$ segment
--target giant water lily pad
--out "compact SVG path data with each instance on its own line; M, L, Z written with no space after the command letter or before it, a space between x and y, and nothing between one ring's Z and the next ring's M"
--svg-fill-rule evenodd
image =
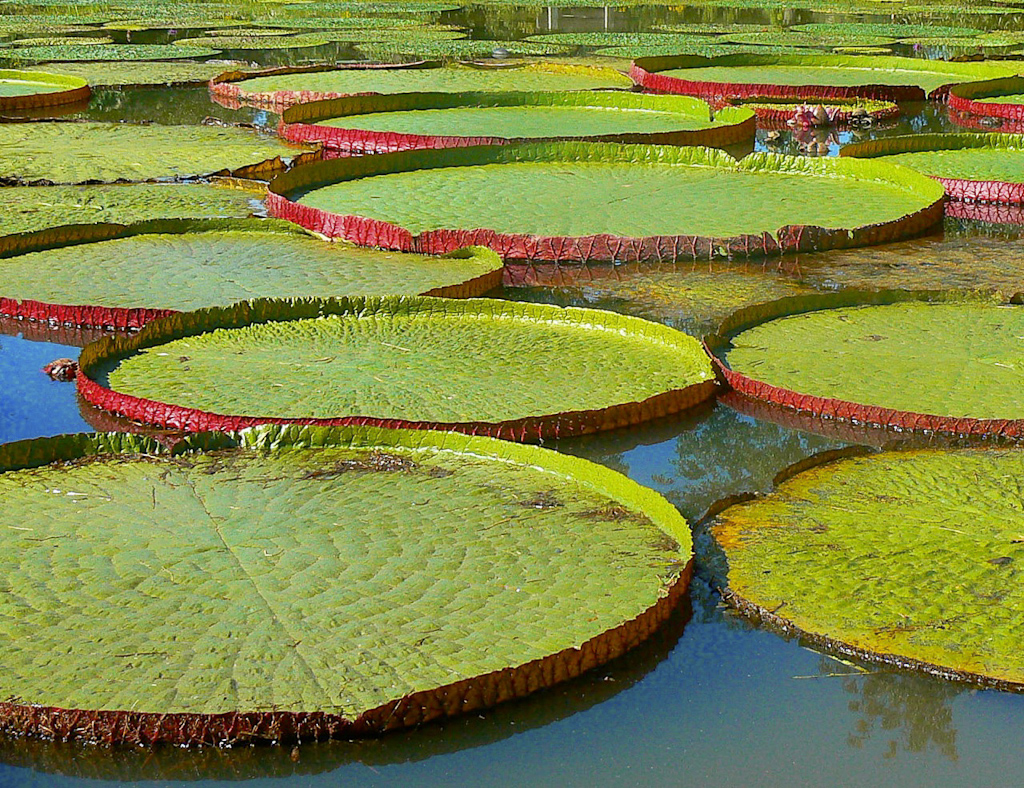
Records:
M912 168L941 182L950 196L954 198L1015 204L1024 202L1024 136L1000 134L919 134L886 138L844 146L840 155L864 158L874 158Z
M228 127L139 125L84 122L32 122L0 125L0 177L25 181L44 180L59 183L192 177L235 169L281 157L294 158L304 149L286 145L276 139L263 137L248 129Z
M94 62L47 64L28 67L28 70L58 70L63 74L82 78L94 87L103 86L166 85L205 84L229 68L243 65L230 61L192 62L135 62Z
M423 294L467 297L480 295L501 284L501 259L485 248L464 249L443 258L359 248L345 243L327 243L283 223L250 221L178 221L164 220L123 227L88 225L22 239L23 246L49 247L0 260L0 313L82 325L109 325L136 328L163 310L189 310L256 297L332 296L336 295Z
M204 310L155 321L133 338L97 342L83 352L79 388L88 401L136 420L191 429L238 426L281 420L424 426L429 425L525 440L584 433L638 422L690 406L712 394L715 387L709 360L692 337L642 320L588 310L571 310L480 299L387 298L245 302L229 308Z
M87 224L101 222L126 224L139 221L167 218L246 218L259 204L260 194L243 190L205 184L145 184L9 187L3 189L3 201L0 205L0 226L4 235L31 232L73 224ZM0 251L5 252L9 249L0 235Z
M494 90L498 91L583 90L614 87L622 88L630 86L628 78L613 69L557 64L530 63L525 65L494 67L449 66L432 68L402 67L352 68L309 70L279 69L277 73L256 77L232 73L211 83L211 91L218 100L256 104L281 110L296 103L326 99L361 93L450 92Z
M538 448L455 434L357 429L262 428L241 435L187 440L168 453L158 443L122 434L77 435L8 445L0 449L0 491L17 527L4 529L1 571L9 590L0 601L5 731L105 743L219 745L368 735L494 705L577 675L641 642L671 613L690 576L691 541L684 519L660 496L605 468Z
M304 35L291 35L275 36L243 34L210 36L180 39L175 40L174 47L202 47L231 50L259 50L282 49L321 46L331 42L331 38L312 33Z
M590 139L608 141L728 146L753 139L755 121L752 111L725 107L712 120L710 106L701 100L679 96L647 96L621 92L573 91L532 93L516 92L408 93L392 95L356 96L298 105L285 110L279 132L287 139L297 142L320 142L331 148L358 153L505 143L517 139Z
M941 187L903 168L846 169L851 160L803 159L756 153L740 161L713 149L591 143L540 143L437 150L421 150L329 161L292 169L272 182L267 206L272 213L323 233L368 245L428 252L470 244L491 246L506 258L560 260L646 260L707 259L715 255L752 256L790 250L862 245L920 232L941 217Z
M728 562L726 598L738 607L789 633L799 633L828 648L904 667L920 668L943 676L1020 689L1024 684L1024 672L1019 645L1019 619L1024 601L1017 572L1022 559L1021 534L1024 528L1017 480L1024 471L1024 454L1018 451L961 450L896 452L849 459L798 473L765 498L726 509L711 529Z
M357 51L368 59L384 62L394 60L396 55L413 55L423 58L452 60L491 57L497 52L502 57L513 57L564 54L572 49L568 46L552 43L543 43L531 41L515 41L480 39L437 40L420 38L386 42L361 43L356 46Z
M742 97L753 95L820 98L855 97L903 101L922 100L926 94L936 96L952 84L1014 75L1017 70L1012 64L977 62L956 63L900 57L844 55L740 55L709 58L690 56L637 59L631 71L632 78L645 88L659 92Z
M19 110L68 104L88 99L90 91L86 81L77 77L40 72L8 70L0 70L0 111Z
M985 434L1024 435L1024 409L1019 396L1024 327L1024 307L1007 305L991 299L958 299L954 296L887 291L871 293L846 292L784 300L742 312L728 322L737 328L725 357L728 363L727 380L741 393L823 415L909 429Z
M6 57L27 61L50 61L54 62L71 61L154 61L206 57L218 54L220 50L207 47L152 44L69 44L65 45L19 47L5 52Z
M945 26L934 24L868 23L856 22L854 23L808 23L796 25L790 28L794 31L826 36L879 36L905 39L914 37L927 36L951 38L956 37L971 37L981 34L982 30L974 28Z

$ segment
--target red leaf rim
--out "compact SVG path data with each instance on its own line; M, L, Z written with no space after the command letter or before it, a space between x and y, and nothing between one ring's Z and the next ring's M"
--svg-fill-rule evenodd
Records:
M705 338L705 346L722 381L739 394L789 409L811 413L819 417L904 431L939 433L955 435L996 436L1012 439L1024 438L1024 419L982 419L967 417L960 418L873 406L834 398L814 396L764 382L730 369L718 354L734 335L750 327L782 317L825 309L862 305L885 305L909 301L950 302L962 298L959 293L946 291L874 291L849 290L833 293L793 296L739 310L724 321L717 334Z
M748 234L724 238L690 235L632 237L603 234L583 236L543 236L520 233L503 233L487 229L434 229L415 235L397 224L349 214L338 214L292 201L286 194L301 188L326 183L320 173L325 171L342 179L415 169L441 167L451 164L497 163L493 150L508 151L507 161L523 161L542 151L545 145L565 145L577 155L593 160L629 157L636 150L639 157L658 155L657 161L668 162L682 149L669 146L636 146L631 149L602 143L533 143L509 145L408 151L320 162L318 167L295 167L270 183L266 203L268 214L333 238L343 238L359 245L438 255L465 246L484 246L495 250L503 259L585 263L593 261L640 262L665 262L712 259L716 257L747 258L881 244L917 236L941 221L943 211L941 198L915 212L890 221L849 229L802 225L785 225L773 233Z
M79 360L78 393L89 404L132 421L185 432L236 431L261 424L335 426L371 426L392 429L428 429L494 437L524 443L581 435L634 425L686 410L713 396L719 387L713 378L678 389L661 392L643 400L620 403L603 408L545 414L495 422L439 422L357 416L325 418L289 418L220 414L128 395L104 386L93 377L103 365L177 338L200 334L215 328L314 317L325 314L343 314L390 300L386 298L346 298L342 299L305 299L294 302L266 299L184 313L149 323L140 333L130 337L108 337L86 346ZM686 335L640 319L615 316L615 320L641 334L654 333L663 340L677 345ZM560 308L532 304L529 309L558 317L570 313ZM610 320L608 315L596 310L586 310L598 324ZM434 301L429 297L399 298L390 301L409 303ZM481 299L465 309L485 303Z
M1024 104L1017 104L979 101L978 99L1003 95L1024 93L1024 77L1010 77L953 86L949 92L947 102L951 112L1006 119L1024 124Z
M432 149L525 143L541 141L579 141L726 147L753 140L757 124L754 115L737 110L728 110L735 116L732 121L702 129L684 129L660 132L624 132L589 136L559 135L531 138L437 135L376 131L321 125L316 121L381 112L469 107L552 106L636 109L663 109L668 112L697 113L708 119L711 109L705 104L675 104L669 96L661 108L657 97L623 92L553 91L549 92L511 92L411 93L350 97L314 102L285 110L278 128L279 135L292 142L303 143L315 142L350 155L376 154L418 149Z
M972 148L995 148L1002 147L1020 153L1024 158L1024 136L1017 137L1007 134L919 134L906 136L889 137L845 145L840 150L840 157L871 158L902 153L937 150L956 150ZM985 202L1011 205L1024 204L1024 177L1020 183L994 180L976 180L960 178L949 178L927 175L942 184L947 195L956 200Z

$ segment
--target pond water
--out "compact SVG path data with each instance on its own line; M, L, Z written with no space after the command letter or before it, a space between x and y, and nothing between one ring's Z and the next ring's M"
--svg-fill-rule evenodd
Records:
M704 571L698 568L686 607L645 646L602 668L548 692L480 714L374 740L303 745L296 761L286 748L184 751L168 748L137 752L0 738L0 786L235 785L242 779L259 786L394 785L436 786L617 785L1006 785L1024 771L1024 697L835 659L751 626L723 608ZM665 494L694 523L722 496L767 489L778 470L815 453L856 443L880 445L897 436L877 430L829 427L812 418L790 418L740 399L727 398L684 415L634 429L558 442L554 448L604 463ZM993 286L1012 292L1024 268L1024 231L1017 227L949 218L943 233L889 247L808 255L779 264L735 267L735 275L766 278L773 294L795 286L821 288L910 277L919 287ZM815 13L811 10L644 6L632 9L475 7L444 13L442 22L467 25L475 38L513 39L548 31L647 31L660 24L709 23L797 24L821 21L892 21L888 15ZM0 442L91 429L97 417L77 401L73 385L50 382L39 369L53 358L75 355L84 337L66 331L53 336L11 320L0 323ZM679 301L694 266L665 271L655 288L636 271L593 272L591 285L578 269L567 272L561 286L523 286L496 293L507 298L595 306L647 316L698 334L713 327L721 309L712 296ZM274 127L277 117L260 110L228 110L210 101L206 88L99 90L81 118L199 124L205 117ZM758 131L758 148L797 154L809 141L824 142L834 155L840 142L883 134L955 129L943 109L930 104L884 128L773 137ZM132 33L135 43L157 43L203 33L201 29ZM977 18L1004 29L1024 29L1024 13L1006 13L1002 19ZM294 53L245 54L267 64L288 62ZM906 47L905 55L940 56L943 47ZM335 46L302 58L348 52ZM963 21L947 13L938 23Z

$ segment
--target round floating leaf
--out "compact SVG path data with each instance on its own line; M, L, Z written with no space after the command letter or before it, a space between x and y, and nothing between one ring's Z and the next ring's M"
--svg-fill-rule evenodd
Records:
M830 35L793 31L771 31L724 35L721 40L734 43L753 44L786 45L796 47L813 47L830 48L844 46L882 46L894 43L895 39L890 37L869 35Z
M480 295L501 284L501 260L492 251L480 248L461 250L443 258L359 248L343 243L328 243L279 222L161 220L128 226L84 225L20 239L22 249L42 249L0 259L0 313L84 325L116 325L134 328L150 320L154 311L187 310L259 297L333 296L339 294L425 294L468 297ZM67 305L83 305L82 310Z
M301 151L273 139L265 139L246 129L228 127L135 125L82 122L35 122L31 123L0 124L0 176L26 181L42 179L58 183L80 183L88 180L111 181L121 179L136 180L204 175L266 161L278 157L293 157Z
M55 62L72 61L149 61L183 59L216 55L221 50L203 47L151 44L112 44L106 45L73 44L58 46L39 46L21 47L5 52L5 56L13 59L29 61L51 61Z
M570 310L481 299L358 299L244 302L229 308L204 310L155 321L133 338L92 344L80 361L87 377L80 377L80 390L91 403L140 421L198 429L239 426L283 420L375 423L390 426L431 426L526 440L588 432L635 423L691 406L713 393L715 385L708 359L694 338L642 320L587 310ZM228 368L233 365L232 380L217 380ZM121 359L107 376L108 363Z
M1024 454L1018 451L964 450L897 452L849 459L798 473L765 498L726 509L711 529L728 562L726 598L739 608L791 633L795 630L828 648L893 664L924 669L941 675L1020 689L1024 678L1017 624L1024 601L1016 569L1024 557L1020 543L1023 524L1017 480L1024 471Z
M997 134L921 134L886 138L844 146L840 155L864 158L875 158L914 169L941 182L951 197L1013 204L1024 203L1024 136Z
M919 231L939 220L942 191L938 184L902 168L847 169L848 159L800 159L772 154L753 154L739 162L723 152L702 148L584 143L538 143L439 150L424 150L336 160L295 168L272 183L267 205L272 213L328 235L344 237L361 244L434 253L467 244L489 245L506 258L544 260L667 260L772 254L780 251L866 244Z
M671 24L657 25L653 28L658 32L714 35L726 33L768 32L772 30L770 26L734 23L686 23L684 24Z
M497 91L581 90L630 87L630 80L613 69L550 63L530 63L494 67L448 66L433 68L407 67L385 67L302 70L280 69L263 76L249 77L243 74L229 73L212 83L211 91L218 99L240 103L253 103L280 111L293 104L363 93Z
M985 62L947 62L898 57L841 55L738 55L710 58L688 56L638 59L630 73L638 84L653 91L733 97L764 95L792 97L859 97L903 101L922 100L925 93L937 97L951 84L1009 76L1016 73L1016 67L1007 63Z
M1017 123L1024 123L1024 77L1010 77L954 86L950 91L948 102L954 121L964 124L963 115L967 117L967 123L971 124L979 122L978 115L983 120L987 118L997 118L1004 119Z
M203 184L143 184L125 185L52 186L6 187L3 191L4 200L0 205L0 226L5 235L38 231L70 224L113 223L126 224L146 220L170 218L246 218L259 205L260 193ZM0 253L10 249L0 235Z
M427 24L423 18L409 17L384 16L379 17L342 16L338 17L297 18L275 19L267 22L267 24L282 25L295 29L316 29L337 31L400 28L421 28Z
M852 293L780 301L764 307L760 314L774 317L734 335L726 357L731 370L729 380L737 390L794 407L835 416L910 429L1013 434L1024 431L1024 413L1019 396L1019 382L1022 368L1020 335L1024 334L1024 307L1003 305L992 300L923 301L933 296L902 292ZM828 308L831 304L857 304Z
M734 54L753 54L757 55L776 54L806 54L806 49L800 47L751 45L716 43L711 40L708 44L686 47L636 46L606 47L595 50L594 54L632 59L653 57L674 56L682 54L712 57Z
M623 92L516 92L412 93L349 97L293 106L284 112L279 134L295 142L322 142L328 147L352 153L379 153L400 150L506 143L516 139L597 139L607 141L728 146L752 139L755 124L752 111L722 109L712 121L709 105L697 99L678 96L646 96Z
M184 47L190 49L205 47L214 47L220 50L259 50L282 49L321 46L331 42L331 38L314 34L277 36L255 35L222 35L180 39L174 42L174 47Z
M861 23L810 23L792 26L792 30L826 36L876 36L902 39L906 38L926 36L951 38L956 37L973 37L981 34L985 31L974 28L924 24L873 23Z
M238 68L244 64L221 60L207 62L150 62L66 63L31 66L29 70L40 70L57 69L63 74L82 78L94 87L111 86L205 84L229 68Z
M511 56L546 55L563 54L572 48L564 45L526 41L474 40L463 39L450 41L411 40L407 43L397 42L390 44L361 44L357 46L358 51L370 59L385 61L397 54L409 54L427 58L445 58L449 59L491 57L496 51L503 57Z
M90 94L90 89L85 80L72 76L42 72L30 71L0 70L0 111L11 110L20 110L68 104L86 100Z
M29 38L19 39L3 44L3 46L21 47L30 46L57 46L86 44L91 46L100 45L108 45L114 43L113 39L93 37L51 36L53 37Z
M12 592L2 596L4 727L7 731L106 743L220 745L366 735L482 708L577 675L639 643L668 617L686 586L692 549L685 521L664 498L599 465L547 451L477 437L386 430L265 428L231 436L186 441L168 453L156 442L121 434L78 435L13 444L0 449L0 488L17 528L4 529L3 574Z

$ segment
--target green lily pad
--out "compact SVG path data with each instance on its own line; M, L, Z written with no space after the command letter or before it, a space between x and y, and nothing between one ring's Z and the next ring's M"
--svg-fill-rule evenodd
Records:
M212 56L218 54L220 50L206 47L151 44L68 44L70 45L20 47L5 52L5 56L14 59L28 61L51 61L55 62L72 61L149 61L170 60Z
M283 112L280 133L290 140L322 140L328 145L342 148L358 144L367 136L325 131L329 128L376 132L381 150L395 145L393 134L421 136L498 139L602 137L622 141L656 140L681 143L685 132L710 132L693 139L693 144L714 144L710 129L720 129L725 143L733 144L753 134L753 114L745 110L721 109L713 121L708 103L685 96L646 96L623 92L547 92L532 93L472 92L358 96L295 106ZM367 142L370 151L379 150L372 140Z
M912 302L822 309L768 321L736 335L726 357L731 369L761 382L809 396L841 400L862 405L952 418L1013 419L1024 417L1019 395L1024 366L1024 307L1003 305L990 301L935 303Z
M30 71L58 70L63 74L82 78L95 87L115 86L204 84L225 71L242 67L241 63L223 60L207 62L117 62L44 64L26 67Z
M261 76L232 83L242 91L241 100L254 96L271 98L275 94L294 92L317 98L337 97L359 93L443 92L498 90L584 90L613 87L624 88L632 84L628 78L613 69L532 63L526 65L480 68L453 65L439 68L338 69Z
M0 110L46 107L88 100L90 90L85 81L76 77L60 74L15 70L0 70Z
M263 35L221 35L179 39L174 42L173 46L191 49L207 47L219 50L258 50L281 49L321 46L331 42L330 38L312 33L301 35L269 36Z
M341 294L460 294L477 296L500 284L501 260L492 251L475 247L443 258L359 248L345 243L325 242L277 221L197 220L162 220L127 226L112 239L107 227L83 226L64 233L54 242L38 244L52 247L0 260L0 297L56 304L79 304L121 309L188 310L257 297L331 296Z
M114 223L127 224L140 221L169 218L246 218L259 206L260 194L205 184L143 184L125 185L4 187L3 201L0 205L0 225L4 234L32 232L69 224Z
M802 55L757 56L753 55L730 55L706 63L696 60L691 64L658 72L662 75L691 81L794 86L817 85L848 87L871 85L918 86L928 94L946 85L1013 75L1017 70L1014 66L995 62L951 63L910 58L878 56Z
M1021 551L1022 520L1019 491L1013 480L1024 474L1024 454L1018 451L961 450L897 452L849 459L798 473L765 498L726 509L711 530L728 561L726 599L772 624L794 629L829 648L952 677L1005 685L1024 685L1024 666L1020 658L1018 623L1024 601L1017 572L1024 555Z
M686 47L666 46L631 46L605 47L595 50L594 54L615 57L621 57L630 59L688 54L713 57L735 54L769 55L780 54L806 54L806 49L802 47L734 44L718 43L714 39L706 44Z
M791 30L787 31L753 32L722 35L721 40L733 43L752 44L786 45L796 47L807 47L830 48L842 46L869 46L873 47L889 45L896 41L893 37L870 35L829 35Z
M261 138L249 130L228 127L156 126L79 122L39 122L34 123L0 124L0 176L28 181L42 179L58 183L80 183L88 180L111 181L121 179L138 180L205 175L281 157L293 157L302 151L273 139Z
M358 418L416 425L443 424L450 428L527 439L586 432L636 422L681 409L709 396L715 388L709 360L694 338L646 321L589 310L571 310L482 299L406 298L243 302L235 307L188 313L150 324L134 338L92 344L82 359L83 370L100 382L81 389L88 400L132 418L140 399L161 402L144 420L169 423L180 415L192 424L206 412L225 425L245 420ZM227 370L231 364L231 380L219 379Z
M854 35L887 37L899 39L924 36L941 37L973 37L985 32L976 28L960 27L926 24L866 23L855 23L813 23L794 25L792 30L826 36L830 35L847 36Z
M973 100L983 103L990 103L1007 104L1024 105L1024 94L1006 94L1006 95L982 97Z
M261 429L230 437L188 440L169 454L154 442L121 434L78 435L11 445L0 452L0 490L19 528L5 529L4 576L13 593L3 594L3 697L31 714L23 731L43 735L73 708L77 722L59 728L62 737L113 743L223 744L363 735L480 707L569 678L639 642L670 613L688 578L691 544L685 521L664 498L607 469L548 451L481 438L438 433L351 429ZM186 726L166 715L185 715Z
M854 144L843 148L842 155L877 158L886 162L903 165L928 175L941 178L1014 183L1024 183L1024 136L1000 134L922 134L885 138L884 142Z
M491 57L496 50L505 50L508 56L551 55L564 54L572 48L565 45L527 41L474 40L462 39L449 41L408 40L406 42L361 44L356 47L358 51L369 59L386 62L396 54L409 54L427 58L439 58L446 59Z
M98 37L50 36L52 37L42 37L19 39L5 43L1 46L19 47L32 46L45 46L88 45L93 46L114 44L113 39Z
M797 159L770 154L753 154L738 162L726 153L709 149L648 146L617 146L594 143L540 143L531 145L437 151L415 151L375 158L372 171L352 158L294 170L271 187L279 194L303 184L307 189L297 203L335 215L354 215L395 224L415 234L447 228L487 228L501 234L526 234L542 237L572 237L605 234L630 238L683 235L718 238L775 233L786 224L849 228L894 221L933 205L939 190L901 169L845 170L842 160ZM530 193L529 201L515 198Z

